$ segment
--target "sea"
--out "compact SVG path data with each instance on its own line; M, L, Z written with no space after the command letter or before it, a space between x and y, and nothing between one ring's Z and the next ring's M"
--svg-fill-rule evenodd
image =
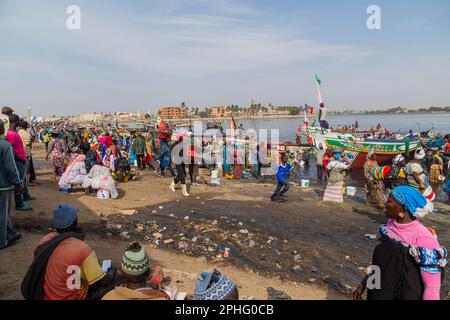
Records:
M450 113L427 113L425 114L399 114L357 115L328 115L327 120L332 128L337 128L340 126L351 125L358 121L360 130L368 130L374 127L379 123L386 129L392 132L403 134L408 133L410 129L416 132L422 132L429 131L436 134L440 133L444 135L450 133ZM279 134L280 142L294 142L298 127L303 125L303 118L288 118L284 119L267 119L235 120L238 126L242 123L244 130L253 129L257 132L261 129L279 129ZM348 184L357 187L357 195L362 199L365 197L364 192L364 179L362 170L353 170L350 174ZM315 164L302 169L296 179L309 179L313 180L316 176L316 171ZM437 197L437 201L445 203L446 196L440 184L434 187ZM225 129L231 127L231 121L224 121L222 124ZM315 119L311 117L308 122L312 123ZM317 117L315 122L318 123Z
M339 126L351 125L358 121L360 130L368 130L374 127L379 123L386 129L392 132L407 133L411 130L415 132L423 132L429 130L434 133L450 133L450 113L429 113L425 114L390 114L368 115L328 115L327 120L332 128L336 128ZM279 129L280 141L295 141L295 137L298 127L303 125L304 119L300 117L299 118L271 119L235 120L238 126L242 123L244 129L254 129L258 131L260 129ZM223 126L228 129L231 126L230 121L224 121ZM318 118L309 118L310 125L315 120L318 125Z

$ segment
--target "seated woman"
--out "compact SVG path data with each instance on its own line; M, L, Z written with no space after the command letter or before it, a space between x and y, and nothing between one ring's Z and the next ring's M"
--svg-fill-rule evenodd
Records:
M115 160L115 171L116 179L121 182L128 182L129 180L133 180L135 177L136 172L131 167L129 161L125 152L122 152L119 157Z
M86 157L83 155L78 155L71 161L63 174L60 179L58 184L60 189L60 191L70 193L68 192L72 192L73 185L82 185L86 184L87 178L87 171L85 165L85 161Z
M417 189L407 186L399 186L392 191L386 204L386 214L389 221L379 229L382 242L374 249L372 265L379 267L379 287L368 290L368 300L440 300L441 271L447 264L447 250L439 244L434 230L425 227L418 219L433 211L433 204L424 197ZM367 275L354 294L354 299L360 299L365 288L369 278L377 274L373 273Z
M83 188L87 189L90 187L95 190L103 189L109 192L112 199L118 198L118 193L116 189L114 180L111 175L109 168L100 164L95 164L92 168L89 173L86 180L83 183Z

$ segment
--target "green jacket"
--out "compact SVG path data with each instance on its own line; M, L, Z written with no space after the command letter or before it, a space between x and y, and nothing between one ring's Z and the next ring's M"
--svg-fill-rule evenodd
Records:
M132 145L132 150L134 154L138 155L142 155L146 153L146 146L144 138L141 136L139 136L135 138Z

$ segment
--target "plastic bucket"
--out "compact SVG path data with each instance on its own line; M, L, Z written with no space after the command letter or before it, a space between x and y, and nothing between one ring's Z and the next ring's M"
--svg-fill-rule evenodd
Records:
M349 186L345 189L347 189L347 195L350 196L355 196L356 192L356 188L351 186Z
M308 188L310 185L310 180L306 180L302 179L301 182L301 187L304 188Z
M250 176L249 172L244 172L243 175L243 179L248 180Z
M218 178L218 170L212 170L211 173L211 179L215 180L216 179Z
M97 198L102 200L109 199L110 197L110 192L108 190L100 189L99 189L97 193Z

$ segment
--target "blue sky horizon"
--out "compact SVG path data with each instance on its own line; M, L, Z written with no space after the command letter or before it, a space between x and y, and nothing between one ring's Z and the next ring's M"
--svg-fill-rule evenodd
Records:
M341 110L349 108L358 110L401 106L410 107L450 106L450 2L445 0L417 1L395 0L350 1L246 0L176 0L130 1L44 0L37 2L18 0L0 0L0 106L9 105L23 115L30 106L37 115L59 114L63 115L98 112L131 111L154 111L164 105L177 105L181 103L202 108L217 105L249 105L252 99L263 104L290 105L317 104L314 77L315 72L322 78L324 99L329 109ZM381 8L381 30L369 30L366 25L367 7L374 4ZM69 30L66 26L68 5L78 5L81 10L81 30Z

